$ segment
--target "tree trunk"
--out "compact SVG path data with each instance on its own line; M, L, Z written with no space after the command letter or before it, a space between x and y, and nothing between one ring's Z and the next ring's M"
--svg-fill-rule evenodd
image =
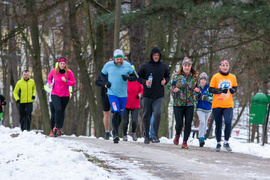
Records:
M97 120L97 113L96 100L92 85L87 68L86 63L83 59L81 55L81 43L79 39L80 39L77 28L76 23L76 6L75 2L71 1L69 1L69 24L73 46L75 54L76 60L80 69L80 79L83 85L83 90L84 88L87 93L87 97L89 101L90 103L91 101L90 108L90 112L93 117L94 120Z
M49 134L50 130L49 117L49 113L47 100L46 93L43 89L44 82L43 81L42 71L40 55L39 31L38 26L38 16L37 18L36 16L31 19L29 19L29 25L31 33L32 45L32 50L30 50L30 51L32 55L32 64L37 93L38 96L40 101L41 111L41 117L45 134ZM36 9L35 2L30 0L26 0L27 11L28 13L32 13Z
M116 0L115 16L115 20L114 33L114 50L119 48L119 42L120 32L120 28L121 12L121 0Z

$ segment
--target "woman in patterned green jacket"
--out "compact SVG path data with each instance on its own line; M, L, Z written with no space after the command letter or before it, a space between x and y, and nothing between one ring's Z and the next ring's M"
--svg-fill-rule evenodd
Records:
M191 126L193 118L195 101L194 96L194 92L198 94L200 91L199 87L198 89L197 77L197 73L192 66L192 62L189 58L185 57L182 63L182 65L180 69L173 75L168 85L169 90L171 93L173 97L173 104L174 112L176 123L175 128L176 132L174 140L174 144L177 145L179 144L179 139L183 125L183 118L185 115L185 127L182 148L187 149L188 149L187 142L189 136L191 131Z

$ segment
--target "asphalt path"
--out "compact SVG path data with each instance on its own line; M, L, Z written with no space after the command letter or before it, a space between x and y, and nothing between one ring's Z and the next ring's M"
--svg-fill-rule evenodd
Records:
M213 148L199 147L189 146L189 149L181 149L180 145L177 146L172 144L155 143L145 144L141 142L125 142L121 141L117 144L115 144L110 140L97 139L91 138L69 137L62 137L60 139L76 141L80 143L85 143L90 147L102 149L102 153L112 156L110 157L118 158L127 163L133 163L135 159L140 164L142 164L141 169L161 179L224 179L270 179L270 159L249 155L239 153L229 152L223 149L219 152L215 152Z

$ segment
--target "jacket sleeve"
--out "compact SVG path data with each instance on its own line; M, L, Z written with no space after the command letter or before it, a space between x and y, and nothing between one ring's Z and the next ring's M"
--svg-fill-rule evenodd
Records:
M222 93L220 89L221 88L217 88L209 87L209 92L215 94L221 94Z
M52 90L52 88L50 88L48 82L43 86L45 87L43 87L46 92L50 94Z
M69 77L69 78L67 82L66 82L68 86L75 86L76 82L72 71L70 69L69 71L69 75L68 73Z
M48 76L47 80L49 85L52 83L53 74L53 70L51 70Z
M32 96L36 96L36 87L34 79L33 81L32 94Z
M108 81L108 75L106 75L101 72L100 75L101 79L105 85Z
M130 74L129 75L129 81L132 82L137 80L137 78L134 72Z
M105 88L105 83L102 81L101 76L101 72L95 82L95 85L99 86L103 88Z
M207 100L205 101L212 102L213 98L213 93L212 93L209 91L210 87L208 87L207 98Z
M20 88L19 81L18 81L14 89L13 94L15 101L19 100L19 98L18 93Z
M138 80L139 83L144 85L145 83L146 85L146 80L148 79L144 79L144 70L142 69L144 69L143 65L142 65L137 73L139 77Z
M175 93L174 92L175 86L176 88L175 75L173 75L171 79L172 80L169 80L168 84L168 88L171 94Z

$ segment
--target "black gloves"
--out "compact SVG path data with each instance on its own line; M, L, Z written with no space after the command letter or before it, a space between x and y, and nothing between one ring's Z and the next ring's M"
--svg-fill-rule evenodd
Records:
M15 101L18 103L20 103L20 100Z
M111 83L107 81L105 84L107 88L110 88L111 87Z
M33 101L35 98L35 96L32 96Z
M233 88L230 88L229 90L231 94L233 94L237 91Z
M195 100L195 101L199 101L200 99L206 101L207 100L207 96L203 95L202 94L199 99L199 96L200 95L196 95L194 96Z
M201 101L202 100L206 101L207 100L207 96L206 95L202 95L201 97Z
M124 81L129 80L130 82L131 78L129 76L125 75L121 75Z
M194 97L195 101L199 101L200 100L198 95L195 95Z
M228 89L226 88L222 88L222 93L227 93L228 91Z
M4 101L0 104L4 106L6 105L6 101Z

